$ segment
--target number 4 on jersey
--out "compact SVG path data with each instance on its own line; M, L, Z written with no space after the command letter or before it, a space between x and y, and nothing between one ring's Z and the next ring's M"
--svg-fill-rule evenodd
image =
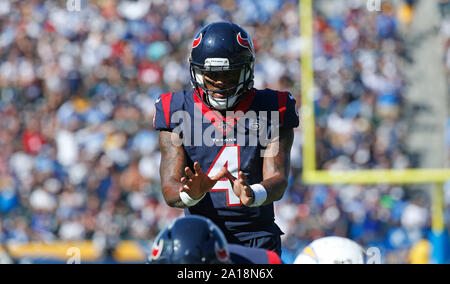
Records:
M225 145L221 150L213 163L207 173L207 175L211 177L215 175L225 166L231 174L237 178L240 167L240 152L239 145ZM230 182L227 178L224 178L216 183L216 185L210 191L222 191L226 192L227 204L228 207L237 206L241 206L242 204L238 196L234 192Z

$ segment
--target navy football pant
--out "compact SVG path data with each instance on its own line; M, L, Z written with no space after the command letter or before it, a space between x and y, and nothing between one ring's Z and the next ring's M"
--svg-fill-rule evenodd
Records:
M257 238L256 238L241 242L240 245L247 246L245 247L250 247L261 248L273 251L279 255L281 258L281 239L280 235L275 235L273 236L268 236Z

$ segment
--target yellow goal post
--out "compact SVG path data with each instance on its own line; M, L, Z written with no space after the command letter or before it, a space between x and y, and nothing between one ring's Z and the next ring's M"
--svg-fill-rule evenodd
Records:
M299 0L300 35L302 44L301 55L301 121L303 133L302 159L303 171L302 179L303 183L311 185L318 184L356 184L360 185L381 184L434 184L432 195L432 225L433 233L437 235L443 235L445 227L444 217L443 184L450 180L450 169L385 169L334 171L318 170L316 159L314 99L313 43L313 0ZM438 251L434 251L436 262L440 263L444 261L444 252ZM435 247L441 247L437 243ZM441 237L440 242L444 241Z

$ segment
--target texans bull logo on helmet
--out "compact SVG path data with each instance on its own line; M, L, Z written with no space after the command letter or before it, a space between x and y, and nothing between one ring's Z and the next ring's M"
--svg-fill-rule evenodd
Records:
M254 54L253 46L252 45L248 39L249 38L243 38L240 32L239 32L237 36L237 42L243 47L248 48L251 53Z
M163 250L164 239L160 239L159 242L154 244L152 248L152 251L150 256L151 260L155 260L159 258L160 257Z
M218 242L215 242L215 249L216 255L220 262L227 263L229 260L229 254L227 248L223 246L221 248Z
M201 32L198 37L194 39L193 44L193 46L191 47L195 48L199 46L202 40L203 35L202 34Z

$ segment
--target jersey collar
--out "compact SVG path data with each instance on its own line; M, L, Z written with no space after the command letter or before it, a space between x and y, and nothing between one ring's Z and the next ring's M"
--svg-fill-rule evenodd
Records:
M233 128L235 124L239 121L240 117L225 117L218 111L208 107L202 99L204 95L203 90L199 88L200 93L194 88L193 97L194 103L197 107L208 120L220 131L224 134L226 134ZM249 93L241 100L233 111L235 113L239 111L246 113L249 109L255 97L256 93L256 89L252 88Z

